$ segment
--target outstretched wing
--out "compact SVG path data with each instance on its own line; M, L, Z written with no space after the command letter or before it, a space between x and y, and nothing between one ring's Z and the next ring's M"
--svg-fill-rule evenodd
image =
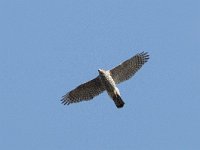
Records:
M143 64L147 62L149 58L149 56L147 52L142 52L137 54L131 58L122 63L116 67L110 70L110 73L112 77L116 84L117 84L124 81L129 79L141 68Z
M63 96L61 100L64 105L67 104L69 105L71 103L75 103L86 100L89 100L103 92L105 90L99 78L100 77L96 77L96 78L85 83L80 85L73 90L69 92L65 95Z

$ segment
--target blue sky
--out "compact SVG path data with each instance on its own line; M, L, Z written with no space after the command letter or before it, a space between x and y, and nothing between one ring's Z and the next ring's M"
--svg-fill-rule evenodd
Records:
M17 149L41 150L45 149L52 150L64 150L68 149L77 150L108 150L112 149L119 150L125 149L130 150L134 149L141 150L178 150L200 150L199 140L200 136L200 78L200 27L200 2L196 0L173 0L166 1L150 0L98 0L57 0L39 0L22 0L18 1L10 0L0 0L0 16L1 20L0 31L0 149L6 150ZM132 79L119 85L122 96L126 104L123 109L117 109L105 92L91 101L65 106L60 104L61 96L78 85L97 76L99 68L110 69L141 51L147 51L150 55L150 60Z

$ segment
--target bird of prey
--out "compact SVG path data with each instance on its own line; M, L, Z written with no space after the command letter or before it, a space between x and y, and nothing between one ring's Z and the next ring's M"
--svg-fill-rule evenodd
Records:
M130 58L114 68L110 70L105 71L107 70L100 69L98 70L99 74L97 77L87 82L80 85L63 96L61 100L64 105L67 104L76 103L81 101L85 101L93 99L96 96L100 94L106 90L108 94L114 102L117 108L122 108L125 104L120 95L119 89L117 88L116 84L118 84L124 81L129 79L141 68L143 64L147 62L149 58L149 56L147 52L141 52Z

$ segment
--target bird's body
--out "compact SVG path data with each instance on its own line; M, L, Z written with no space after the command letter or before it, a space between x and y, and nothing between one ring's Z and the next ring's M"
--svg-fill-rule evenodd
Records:
M144 63L146 63L149 58L149 54L143 52L138 54L137 54L131 58L122 63L116 67L110 70L104 71L106 70L100 69L98 70L99 74L96 78L80 85L73 90L64 95L61 101L62 101L63 104L67 104L79 102L85 100L89 100L105 91L106 90L108 94L113 100L117 108L120 108L124 106L124 103L120 95L119 89L117 88L116 84L118 84L124 81L129 79L141 68Z
M110 71L106 71L102 69L97 70L99 71L99 75L101 82L101 83L107 92L108 94L113 100L118 108L119 108L123 107L124 103L120 96L120 94L119 90L116 85L111 75L110 76Z

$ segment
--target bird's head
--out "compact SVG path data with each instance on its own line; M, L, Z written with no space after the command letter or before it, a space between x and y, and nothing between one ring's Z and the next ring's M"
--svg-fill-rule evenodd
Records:
M102 75L105 73L105 70L101 69L98 69L99 74Z

